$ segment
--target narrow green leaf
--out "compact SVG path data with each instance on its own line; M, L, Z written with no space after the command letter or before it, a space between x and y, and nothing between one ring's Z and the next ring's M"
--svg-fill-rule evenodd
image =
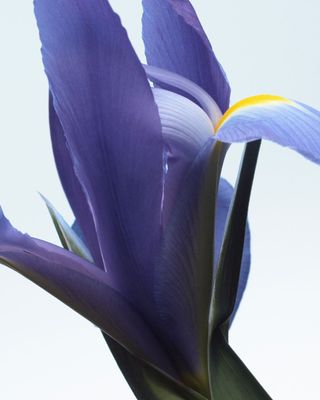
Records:
M212 332L219 326L223 326L222 331L227 334L229 323L229 319L233 311L236 299L240 274L243 249L250 196L261 141L255 141L246 145L233 198L228 215L216 276L212 301L211 314L211 321L210 321Z
M247 144L244 153L235 190L227 221L215 282L211 312L211 325L212 333L210 351L211 380L213 400L271 400L269 396L228 344L228 338L229 320L234 308L238 288L248 209L252 185L261 141L256 141Z
M213 396L214 400L271 400L271 398L228 344L225 338L218 328L212 338L211 349L212 368L211 368L213 388Z
M214 250L215 218L215 205L218 191L222 165L228 146L221 142L216 142L213 147L208 163L201 192L199 196L200 200L198 207L196 216L192 217L197 221L197 230L193 246L197 251L198 256L196 266L197 281L198 283L195 295L198 299L198 309L200 317L197 328L202 334L202 348L205 354L205 361L208 366L208 357L207 359L210 327L208 325L208 318L210 311L210 304L212 295L213 281ZM210 380L210 372L208 378Z
M88 249L81 239L66 222L59 212L56 210L49 200L45 198L42 194L40 194L46 205L48 209L53 222L60 240L63 247L71 251L85 259L90 262L94 262Z

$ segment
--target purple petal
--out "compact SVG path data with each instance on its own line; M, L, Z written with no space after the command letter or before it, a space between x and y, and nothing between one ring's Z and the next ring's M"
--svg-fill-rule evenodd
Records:
M236 103L222 118L218 126L216 138L227 143L238 142L247 142L262 138L273 141L279 144L290 148L296 151L312 161L320 164L320 112L310 107L300 103L276 96L268 95L259 95Z
M161 324L160 329L168 347L174 349L174 355L181 364L187 367L187 372L201 379L205 377L205 355L202 351L206 348L205 342L208 317L205 293L211 281L209 270L214 271L214 263L219 257L228 212L233 192L231 185L221 178L217 196L215 222L213 226L214 198L214 180L212 175L208 180L210 149L214 141L209 139L198 152L193 164L182 183L165 231L165 240L160 264L155 268L155 295ZM241 274L234 315L238 307L246 285L250 264L250 237L248 227L245 242ZM210 186L203 185L206 180L210 182ZM213 253L213 239L215 250Z
M159 109L163 132L167 153L167 173L165 181L163 208L163 224L166 227L172 211L175 207L178 194L185 184L185 179L190 168L201 148L210 137L212 138L212 127L211 123L201 109L187 99L174 93L159 89L154 89L154 97ZM216 250L215 255L215 262L217 262L221 246L227 216L233 192L232 186L225 180L221 178L217 201L215 246ZM239 306L244 291L246 287L250 266L250 235L248 225L244 248L242 267L234 315Z
M220 252L228 213L232 198L234 189L225 179L220 178L219 189L216 206L215 227L215 238L214 242L216 251L214 252L215 266L216 267ZM234 310L230 320L232 323L240 304L244 291L246 287L250 268L251 257L250 252L250 233L249 226L247 223L243 253L241 270ZM161 313L163 319L159 321L162 325L164 323L170 331L169 338L172 334L172 326L166 322L167 318L167 310ZM78 222L74 222L73 228L81 238L82 234L79 230ZM186 322L186 317L187 313L183 317L187 327L186 332L190 332L190 323ZM182 275L183 273L184 264L174 266L174 269L180 269ZM170 297L170 293L165 293L165 298ZM159 301L161 310L164 303ZM168 291L173 283L169 278L170 285ZM186 240L187 235L181 239ZM172 274L172 270L170 270L170 275ZM161 281L165 278L161 277ZM180 290L184 290L183 286ZM183 331L180 335L184 335ZM171 337L171 341L175 339ZM194 339L190 338L190 342ZM167 336L166 328L164 328L166 333Z
M154 89L153 92L158 107L161 120L163 136L165 143L165 157L166 167L164 183L164 189L162 221L165 227L172 210L175 206L176 197L184 183L187 172L198 154L199 150L209 138L213 138L213 127L211 121L202 109L188 99L175 93L160 89Z
M145 45L148 64L174 72L183 76L194 82L204 89L215 101L224 113L229 106L230 88L223 70L216 58L213 52L209 41L205 33L191 4L188 0L143 0L144 15L143 16L143 37Z
M182 76L160 68L145 65L144 67L148 77L153 83L167 90L172 91L188 98L200 106L208 115L214 125L219 121L222 115L220 109L212 98L208 93L195 83L186 78L182 77Z
M207 353L209 309L212 287L213 263L213 248L215 197L218 175L215 165L217 152L212 149L214 142L213 138L208 140L200 151L182 184L173 211L167 224L162 252L160 261L155 270L155 294L158 311L160 315L160 330L169 348L175 357L180 369L185 368L185 374L196 377L197 382L203 389L207 384Z
M170 361L146 323L121 294L113 288L107 274L99 270L83 259L66 250L46 242L32 238L19 232L13 228L0 209L0 261L29 279L66 304L92 322L135 355L164 369L169 372L173 372Z
M92 214L89 199L86 197L75 171L68 146L66 137L58 117L53 106L53 100L50 92L49 99L49 114L51 137L53 151L59 176L65 192L70 204L78 218L78 223L85 228L82 232L85 232L85 239L86 243L94 257L95 265L102 269L104 269L103 261L102 261L97 234L95 229L94 218Z
M103 262L121 291L137 297L141 291L141 285L148 290L152 272L152 261L160 239L160 218L162 191L163 147L160 119L146 75L117 16L106 0L35 0L35 8L42 44L43 61L49 81L54 107L64 132L74 171L81 188L76 185L71 191L69 187L69 177L62 179L75 214L85 234L93 242L92 230L95 230ZM95 256L92 243L87 243ZM66 162L58 156L57 163ZM75 190L81 199L75 200Z

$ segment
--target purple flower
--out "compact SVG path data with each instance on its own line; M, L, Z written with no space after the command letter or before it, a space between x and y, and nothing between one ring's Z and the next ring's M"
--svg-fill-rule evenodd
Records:
M228 211L233 191L229 184L219 176L227 143L252 141L263 138L291 147L313 161L320 162L320 113L306 105L277 96L261 95L246 99L229 108L230 87L223 71L189 1L185 0L144 0L143 31L148 67L140 63L117 16L106 0L35 0L35 12L41 37L43 61L49 82L50 96L50 124L53 149L60 178L81 232L79 236L69 228L50 206L64 245L77 254L23 234L13 228L1 211L0 218L0 260L48 291L98 326L107 336L108 343L138 398L158 399L176 395L175 399L187 398L194 399L211 398L210 355L210 320L214 279ZM233 305L232 318L239 304L246 282L250 264L249 233L247 229L237 298ZM236 359L227 348L226 353L236 363ZM261 398L269 398L261 392Z

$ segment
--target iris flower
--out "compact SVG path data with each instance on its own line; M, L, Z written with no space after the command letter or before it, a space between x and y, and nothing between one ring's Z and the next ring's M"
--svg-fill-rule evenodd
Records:
M186 0L143 0L143 35L148 66L141 64L118 17L106 0L34 0L35 12L41 38L43 62L49 83L50 128L54 155L61 182L76 219L72 230L51 204L47 203L65 249L16 231L1 210L0 219L0 261L30 279L92 322L101 329L120 367L138 399L265 399L269 397L229 346L227 333L245 287L250 263L249 232L246 226L247 208L260 139L267 139L292 148L314 162L320 162L320 113L305 104L273 95L259 95L240 101L229 108L230 88L224 72L216 57L191 4ZM220 177L222 163L229 143L247 142L236 190Z

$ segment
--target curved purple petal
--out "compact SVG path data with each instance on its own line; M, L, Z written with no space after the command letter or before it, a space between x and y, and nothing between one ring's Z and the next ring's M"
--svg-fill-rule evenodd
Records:
M211 121L203 110L189 99L169 91L157 88L153 90L155 100L157 104L161 121L163 134L165 145L165 158L164 193L162 205L162 222L165 227L172 210L175 206L176 197L184 183L187 172L191 166L200 149L209 138L213 138L213 127Z
M222 141L230 143L235 142L246 142L253 141L257 139L265 139L273 141L281 145L291 148L304 156L313 162L320 163L320 112L306 105L277 96L269 95L258 95L241 101L232 106L222 118L217 127L216 138Z
M152 66L145 65L144 68L149 79L155 84L166 90L172 91L183 96L188 98L200 106L204 110L211 120L214 126L219 121L222 115L218 106L209 94L199 86L197 84L182 76L163 69Z
M113 288L113 282L110 282L108 275L96 268L92 268L92 264L66 250L46 242L32 238L19 232L13 228L0 209L0 261L29 279L66 304L96 325L115 340L137 356L171 373L173 369L167 356L160 344L142 318L119 292Z
M145 45L148 64L174 72L183 76L194 82L204 89L215 101L224 113L229 106L230 88L224 72L221 66L215 56L209 41L205 33L191 4L188 0L142 0L144 12L143 17L143 37Z
M154 254L159 245L161 231L160 222L163 163L162 159L163 145L159 116L146 75L131 45L118 17L112 10L108 2L104 0L35 0L35 10L41 38L43 59L53 99L53 104L65 135L73 169L81 188L74 186L81 199L85 196L86 202L75 200L70 189L66 189L76 216L84 233L88 227L85 221L89 221L89 229L84 237L90 237L94 228L104 265L111 274L118 288L132 298L141 296L141 284L147 291L150 284ZM69 186L69 178L63 178L64 187ZM57 163L62 162L58 154ZM93 244L88 243L92 252Z

